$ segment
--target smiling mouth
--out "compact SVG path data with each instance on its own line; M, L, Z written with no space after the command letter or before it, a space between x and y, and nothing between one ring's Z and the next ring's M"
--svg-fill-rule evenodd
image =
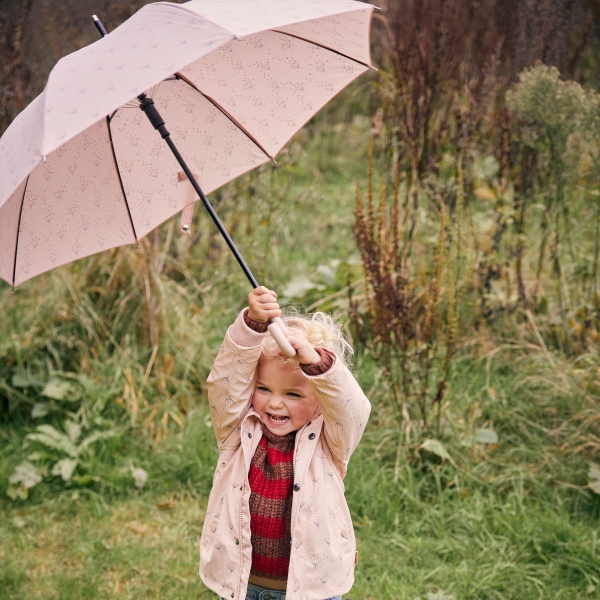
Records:
M281 415L276 415L269 413L267 413L267 415L269 422L274 424L277 425L282 425L287 423L290 419L290 417Z

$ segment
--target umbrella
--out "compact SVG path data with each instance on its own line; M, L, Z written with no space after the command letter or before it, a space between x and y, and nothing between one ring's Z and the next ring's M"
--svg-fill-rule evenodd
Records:
M14 286L55 267L110 248L137 241L183 208L183 230L189 224L189 204L199 198L209 211L253 287L258 284L206 198L207 194L243 173L272 159L294 133L340 90L370 67L369 30L373 6L352 0L288 0L192 0L181 5L163 2L147 5L109 35L59 61L50 74L45 90L13 121L0 140L0 277Z

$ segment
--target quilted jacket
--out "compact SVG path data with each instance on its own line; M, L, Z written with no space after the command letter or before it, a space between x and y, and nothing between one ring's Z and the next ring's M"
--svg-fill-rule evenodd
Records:
M344 496L344 479L349 459L361 437L370 413L370 404L352 374L337 358L326 374L308 377L321 404L311 420L297 432L294 454L294 487L291 523L292 541L286 596L290 600L322 600L344 594L350 590L354 581L355 539L350 513ZM208 392L212 421L219 448L219 456L200 541L200 576L206 586L225 599L244 600L251 566L251 542L248 474L252 458L262 436L260 417L251 406L255 374L265 334L254 332L243 322L243 310L226 335L208 379Z

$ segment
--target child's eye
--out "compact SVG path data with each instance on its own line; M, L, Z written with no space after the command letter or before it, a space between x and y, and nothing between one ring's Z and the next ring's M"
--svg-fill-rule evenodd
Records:
M299 394L292 392L288 392L287 395L291 397L295 397L297 398L301 397L300 394Z
M259 386L256 388L260 391L264 392L268 392L270 391L267 387L263 386Z

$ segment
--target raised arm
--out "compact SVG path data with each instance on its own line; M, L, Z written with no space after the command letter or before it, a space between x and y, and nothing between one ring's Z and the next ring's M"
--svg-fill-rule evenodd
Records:
M234 447L240 443L238 424L245 411L249 406L253 390L254 378L269 320L282 314L276 301L277 293L260 285L248 295L249 308L243 310L229 329L218 353L207 381L211 416L219 448Z
M207 380L208 394L212 421L218 444L220 448L235 446L240 443L238 424L242 414L248 406L252 395L254 375L262 350L262 346L265 334L253 330L244 323L244 309L227 332Z
M324 358L322 362L329 362L331 366L321 374L311 375L311 370L304 366L303 370L310 381L320 402L324 421L324 434L342 478L345 476L349 459L359 442L370 415L371 405L353 375L332 352L327 351L330 357L328 361ZM318 349L322 355L324 350Z

